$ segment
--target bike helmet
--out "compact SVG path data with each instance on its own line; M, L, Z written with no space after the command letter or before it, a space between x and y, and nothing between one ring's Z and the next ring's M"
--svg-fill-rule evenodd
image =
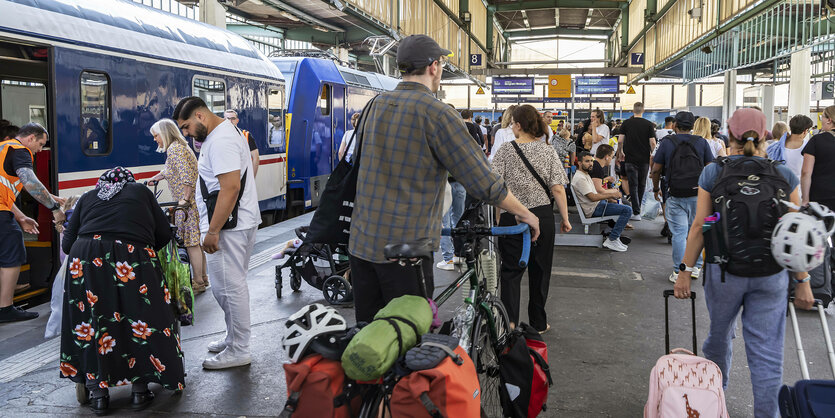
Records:
M304 355L313 339L321 335L346 330L346 320L333 308L316 303L304 307L289 317L285 324L285 333L282 339L282 344L292 362L296 362Z
M772 254L779 265L790 271L798 272L803 271L808 272L823 263L827 240L835 230L835 214L825 206L813 202L798 212L790 212L781 217L772 234L771 244Z

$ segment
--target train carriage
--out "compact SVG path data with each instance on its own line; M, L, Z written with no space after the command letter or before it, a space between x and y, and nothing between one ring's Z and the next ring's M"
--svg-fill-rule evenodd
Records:
M164 167L165 155L158 152L148 129L158 119L170 116L179 99L193 95L203 97L215 113L221 114L225 109L236 109L240 119L239 126L250 131L255 139L261 155L257 184L262 212L285 209L286 177L286 137L284 127L285 94L283 75L264 55L239 36L227 31L128 1L116 0L0 0L0 116L19 126L32 120L42 122L50 132L50 146L36 156L35 167L38 176L50 191L63 197L79 194L94 187L98 177L104 170L119 165L130 168L138 180L147 179ZM47 226L36 236L26 235L27 259L21 282L30 282L34 291L16 296L16 301L46 291L56 268L59 245L56 234ZM35 203L25 192L18 201L19 207L43 225L51 225L50 212Z

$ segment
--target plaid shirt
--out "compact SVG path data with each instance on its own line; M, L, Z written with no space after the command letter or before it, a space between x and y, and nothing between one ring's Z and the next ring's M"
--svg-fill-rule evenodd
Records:
M375 263L387 262L383 254L384 245L430 239L436 251L439 245L444 190L448 172L460 182L471 195L490 204L498 204L508 195L505 183L498 174L492 172L484 153L472 139L459 114L449 106L437 100L426 86L413 82L401 82L394 91L382 93L374 101L364 122L362 143L356 146L360 156L356 198L352 215L349 248L350 255Z

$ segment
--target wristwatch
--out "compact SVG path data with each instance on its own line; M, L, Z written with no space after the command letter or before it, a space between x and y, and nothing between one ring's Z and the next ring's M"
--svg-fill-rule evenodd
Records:
M685 271L690 272L692 273L695 269L695 267L689 267L685 265L687 264L682 263L679 266L679 270L681 271Z

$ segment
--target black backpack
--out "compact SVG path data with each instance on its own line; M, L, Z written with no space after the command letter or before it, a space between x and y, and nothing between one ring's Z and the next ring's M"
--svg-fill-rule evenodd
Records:
M773 259L770 242L773 230L781 216L787 212L787 207L779 202L789 197L790 185L777 169L780 162L760 158L748 157L736 158L720 157L715 161L721 168L711 193L714 211L719 212L719 219L711 230L719 226L718 230L719 234L713 239L706 238L706 243L713 242L722 249L712 248L708 253L720 253L722 256L708 256L707 262L719 264L722 268L723 280L725 270L737 276L750 277L766 276L778 273L784 269Z
M702 157L698 153L692 142L673 135L666 138L672 142L675 147L670 159L667 173L668 181L670 188L670 195L674 197L690 197L697 196L698 192L698 181L705 164Z

